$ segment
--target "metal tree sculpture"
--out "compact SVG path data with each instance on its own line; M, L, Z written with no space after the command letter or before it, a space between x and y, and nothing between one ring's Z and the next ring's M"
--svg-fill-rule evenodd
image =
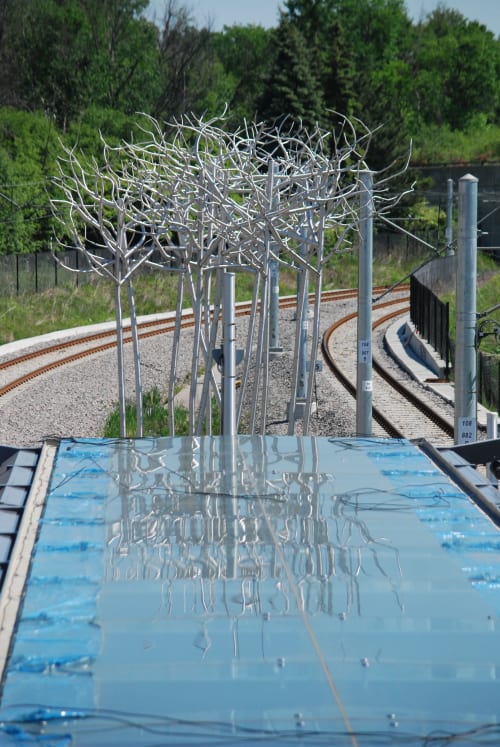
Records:
M141 210L140 183L112 166L110 149L104 142L103 147L104 162L102 166L94 159L86 163L83 157L74 150L65 149L66 157L59 162L60 172L59 184L64 196L59 199L52 199L53 211L63 227L62 238L58 238L58 244L64 248L76 249L84 255L88 272L94 272L100 276L111 280L115 286L115 306L117 346L118 389L121 437L126 436L126 400L124 362L124 328L122 294L123 287L127 287L133 350L137 421L137 436L143 436L141 364L133 283L133 277L141 267L148 263L154 248L153 243L147 241L145 226Z
M279 266L285 266L298 274L297 315L288 417L290 434L294 433L299 406L303 433L307 433L312 409L315 362L319 340L320 308L324 264L330 253L340 251L349 233L359 225L360 176L368 171L366 156L372 134L363 124L338 115L338 127L334 130L275 127L254 124L234 133L224 131L219 120L206 121L193 117L169 125L167 130L152 118L145 118L144 143L124 143L117 149L104 148L104 167L84 167L73 151L68 151L61 182L65 198L57 202L66 231L96 272L112 278L116 286L120 410L124 420L123 342L120 288L128 283L132 323L136 330L132 276L141 267L152 262L152 253L156 248L163 260L155 265L179 272L176 324L168 382L169 428L174 436L174 406L176 389L185 382L179 371L179 352L183 343L181 325L183 299L187 293L194 315L189 396L189 433L212 432L212 402L220 408L222 401L212 357L221 330L224 273L247 273L253 278L251 311L245 343L238 402L235 414L236 427L241 424L244 411L249 413L248 431L266 433L270 351L277 340L277 275ZM386 212L398 198L388 196L385 172L375 183L373 205L378 202ZM312 334L307 333L309 288L313 291ZM137 397L141 388L138 345L135 351ZM325 248L325 232L332 227L335 240L328 252ZM110 260L96 253L96 235L100 248L108 249ZM117 160L121 169L111 167Z

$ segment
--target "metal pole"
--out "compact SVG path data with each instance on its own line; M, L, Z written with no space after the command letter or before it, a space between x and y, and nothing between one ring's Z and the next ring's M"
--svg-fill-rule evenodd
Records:
M134 370L136 397L136 433L137 437L142 438L144 434L143 431L143 395L140 348L139 343L138 324L135 303L135 298L133 284L130 278L127 283L128 287L128 297L130 314L134 361Z
M223 325L224 329L223 348L223 374L222 381L223 411L222 434L226 436L236 436L236 354L235 295L235 273L224 272L224 280Z
M279 263L277 259L273 258L269 260L269 270L271 282L269 317L269 358L273 359L279 356L282 352L282 348L280 344L279 321L279 292L280 288L279 267ZM270 159L268 166L268 191L269 205L272 212L276 210L278 206L278 198L275 192L275 178L279 171L276 163ZM266 226L267 238L269 245L269 251L278 251L278 247L276 243L270 239L269 230Z
M489 411L487 413L487 438L490 440L494 440L498 439L498 413ZM488 478L494 485L498 486L498 479L491 468L489 463L486 470Z
M301 331L298 354L299 358L299 369L297 389L297 399L305 402L306 396L307 374L307 347L309 320L309 300L308 296L309 284L309 271L304 267L299 269L300 282L304 284L303 293L301 297L302 301L300 308L300 325ZM301 230L304 240L300 250L301 256L305 258L307 255L307 249L305 241L307 237L307 225L304 225Z
M477 373L476 336L476 290L477 268L477 228L478 178L468 174L459 180L456 295L456 342L455 365L455 444L464 444L477 440Z
M280 288L279 281L279 262L275 259L269 260L269 269L271 281L270 308L270 339L269 343L270 347L270 359L277 358L282 351L280 343L279 324L279 292Z
M372 271L373 249L373 235L372 174L364 171L361 175L360 219L360 236L358 282L357 367L357 388L356 431L358 436L372 436L372 392L373 388L372 377Z
M120 438L126 438L126 410L125 387L124 360L124 342L123 317L121 293L122 277L122 257L125 253L125 236L124 219L123 200L119 200L117 204L119 209L117 219L117 231L118 247L115 256L115 275L114 279L115 285L115 308L117 339L117 354L118 376L119 402L120 424Z
M453 179L447 179L447 222L445 235L446 245L446 255L449 256L454 255L454 250L452 245L453 239L453 191L454 193L453 184Z

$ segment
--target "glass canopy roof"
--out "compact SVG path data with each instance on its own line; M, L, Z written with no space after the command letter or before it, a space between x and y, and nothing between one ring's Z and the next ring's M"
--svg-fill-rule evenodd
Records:
M500 540L498 529L414 444L397 440L242 436L135 440L63 440L58 446L41 526L3 684L0 714L0 743L86 746L194 744L366 745L497 744L500 739Z

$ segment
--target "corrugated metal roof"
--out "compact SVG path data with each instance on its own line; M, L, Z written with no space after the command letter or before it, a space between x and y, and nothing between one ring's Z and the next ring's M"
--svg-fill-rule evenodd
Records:
M495 744L500 738L500 535L492 521L414 444L395 440L240 436L233 439L219 437L109 441L62 440L56 454L43 519L3 685L0 718L2 744L17 744L19 739L53 745L239 744L251 740L261 743L358 745L451 743L462 735L464 744Z

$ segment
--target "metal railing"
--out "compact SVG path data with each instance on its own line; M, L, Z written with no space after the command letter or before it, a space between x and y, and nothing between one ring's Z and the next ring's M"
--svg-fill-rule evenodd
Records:
M477 373L478 385L478 400L490 409L499 412L500 410L500 356L484 353L480 351L478 355L478 369Z

